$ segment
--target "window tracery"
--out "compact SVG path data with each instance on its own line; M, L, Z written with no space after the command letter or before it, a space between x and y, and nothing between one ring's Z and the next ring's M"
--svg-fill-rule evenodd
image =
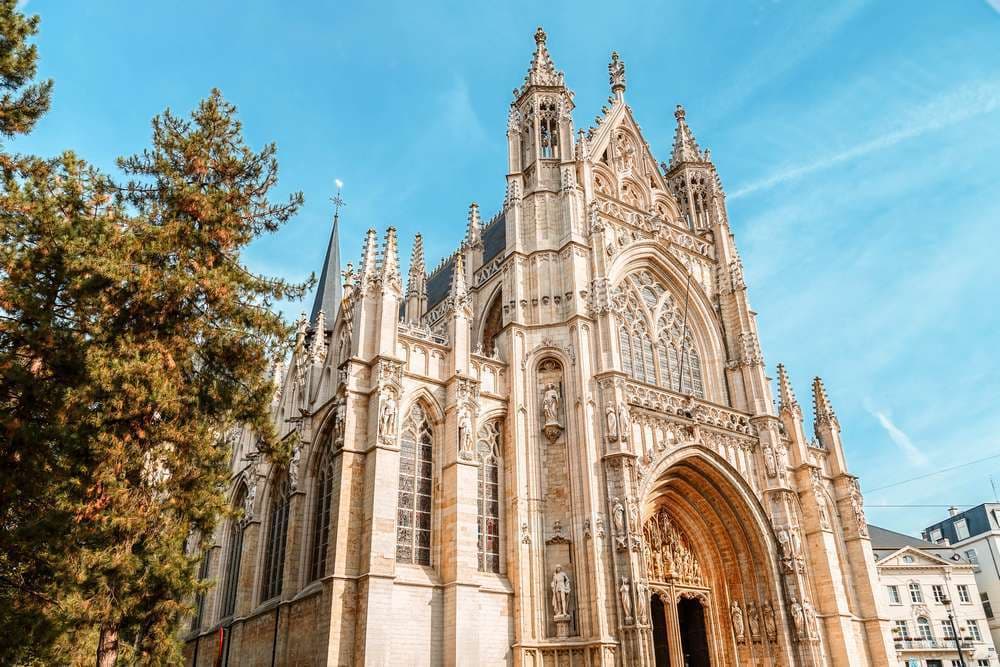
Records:
M694 341L689 324L685 318L683 305L678 306L672 294L647 270L641 270L629 276L623 283L623 290L618 309L619 330L618 339L622 370L633 379L704 398L704 387L700 355ZM648 333L652 329L655 335Z
M326 573L326 562L329 543L332 514L332 503L335 491L337 477L334 468L334 459L328 446L317 467L316 478L314 488L314 502L312 547L310 557L310 580L316 580L322 578Z
M502 421L498 419L485 423L478 433L477 452L479 457L478 488L478 566L480 571L500 573L500 472L502 460Z
M234 613L239 581L239 575L243 546L243 539L246 522L246 516L238 520L234 518L230 521L229 528L228 542L229 546L225 572L223 580L223 589L220 619L230 616ZM246 486L241 485L234 498L234 506L238 508L245 507L248 492Z
M433 459L433 433L426 412L420 404L413 404L404 423L400 445L399 489L398 493L396 557L398 562L430 566Z
M290 501L290 487L287 475L283 474L280 479L275 481L270 500L268 519L268 528L262 584L261 601L266 601L280 594L282 586L283 569L285 552Z

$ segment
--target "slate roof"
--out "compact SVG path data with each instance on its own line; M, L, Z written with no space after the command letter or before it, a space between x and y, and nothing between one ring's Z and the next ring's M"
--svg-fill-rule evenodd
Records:
M904 547L909 547L921 550L944 560L955 561L954 557L958 555L958 561L966 562L951 546L937 544L870 524L868 524L868 528L874 555L877 562Z

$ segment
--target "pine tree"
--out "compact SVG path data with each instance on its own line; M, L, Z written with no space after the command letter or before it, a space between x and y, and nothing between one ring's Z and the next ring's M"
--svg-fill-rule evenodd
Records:
M232 424L246 424L259 434L261 450L281 459L268 418L270 384L265 375L270 359L281 350L291 331L273 309L274 300L301 297L307 286L254 275L242 266L239 254L255 237L278 230L302 204L299 193L278 204L268 198L278 176L273 144L255 152L245 144L234 108L216 90L186 119L167 112L153 120L152 148L118 163L129 182L117 183L69 153L54 160L0 154L0 501L0 664L58 664L173 663L179 658L177 624L198 586L194 568L201 554L187 548L190 536L208 535L223 512L230 446L225 437ZM8 93L0 101L0 131L9 134L28 130L47 106L50 83L31 85L35 54L25 43L38 22L19 17L11 0L0 0L0 76Z

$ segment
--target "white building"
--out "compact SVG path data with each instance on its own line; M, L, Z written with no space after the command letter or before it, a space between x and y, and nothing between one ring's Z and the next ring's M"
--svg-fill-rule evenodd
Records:
M987 629L986 616L977 586L974 565L946 544L935 544L874 526L869 526L881 591L892 625L898 665L905 667L960 667L985 667L999 664L993 640Z
M1000 617L994 616L992 604L1000 600L1000 503L985 503L962 512L952 507L946 520L930 526L923 533L923 537L930 542L948 545L974 565L976 580L994 644L1000 641Z

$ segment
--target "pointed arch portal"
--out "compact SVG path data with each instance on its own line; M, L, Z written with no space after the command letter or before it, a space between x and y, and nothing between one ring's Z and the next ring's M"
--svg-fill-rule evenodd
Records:
M649 590L644 602L650 605L652 662L659 667L700 667L749 664L780 653L779 635L764 622L763 610L781 610L779 578L769 526L752 492L723 461L697 446L690 446L662 464L646 484L642 514L643 546L642 558ZM746 611L746 627L736 631L731 611L733 604Z

